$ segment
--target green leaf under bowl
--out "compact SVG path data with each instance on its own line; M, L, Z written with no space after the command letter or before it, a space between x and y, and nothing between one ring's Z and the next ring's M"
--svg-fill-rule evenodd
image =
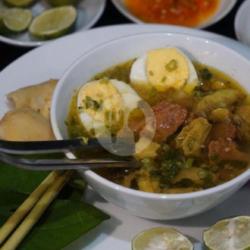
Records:
M72 185L66 185L62 191L46 212L18 248L20 250L45 250L60 250L105 220L110 217L106 214L94 207L81 201L84 187L83 183L76 179L78 181ZM20 169L4 164L0 164L0 226L4 224L4 223L9 217L21 204L28 196L41 182L48 174L48 172L37 172Z
M47 212L20 246L19 249L22 250L45 250L57 250L62 249L81 236L105 220L109 217L99 210L90 205L84 203L80 201L62 200L56 200Z
M0 198L1 196L0 203L0 226L5 222L7 218L11 215L27 197L28 196L17 192L6 190L0 189Z
M42 181L48 174L50 172L43 172L29 171L17 168L12 166L8 166L7 164L1 164L0 167L0 189L2 189L16 191L20 193L28 194L32 192Z

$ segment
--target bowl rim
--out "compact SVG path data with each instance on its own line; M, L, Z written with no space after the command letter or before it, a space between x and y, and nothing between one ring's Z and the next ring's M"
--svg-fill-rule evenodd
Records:
M123 36L118 38L101 44L83 54L74 61L63 74L55 88L52 99L51 106L51 116L50 114L52 129L57 140L63 139L56 118L56 109L55 109L58 98L62 88L61 88L66 78L70 75L72 70L80 63L85 60L85 58L101 49L103 49L107 46L112 46L112 44L128 39L144 36L160 35L169 36L173 36L184 37L193 39L198 40L207 44L212 44L216 46L229 51L230 53L244 61L250 66L250 61L244 57L234 50L225 46L222 44L209 39L200 37L195 35L189 35L184 33L166 32L143 32L135 35ZM78 171L84 174L87 178L91 178L105 186L111 189L134 196L149 199L160 200L174 200L189 199L196 198L204 196L205 197L215 193L220 192L241 183L246 182L250 179L250 168L231 180L213 187L199 191L191 192L189 193L171 194L153 193L141 191L125 187L121 185L115 183L97 174L93 171L89 170L85 171L80 169ZM76 158L72 153L66 153L66 156L70 158Z
M222 2L219 3L219 6L217 11L209 18L204 22L192 28L194 28L203 29L213 25L214 24L218 22L228 15L233 8L237 2L237 0L231 0L225 9L221 9L221 6ZM145 22L139 18L134 15L131 11L127 9L124 3L120 4L120 0L112 0L113 5L126 17L132 21L139 24L143 24L147 22ZM173 26L178 26L183 27L182 25L175 25ZM228 0L224 0L225 4ZM169 25L167 24L161 24L164 25ZM155 23L150 23L153 24L157 24Z

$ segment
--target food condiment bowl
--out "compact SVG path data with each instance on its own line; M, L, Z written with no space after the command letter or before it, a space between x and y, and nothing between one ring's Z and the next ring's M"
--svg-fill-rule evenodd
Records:
M250 91L250 62L234 51L218 43L202 38L183 34L167 33L148 33L124 37L104 44L94 49L83 55L66 71L56 87L52 102L51 118L53 130L57 139L68 138L67 129L65 122L69 108L70 102L75 90L91 79L94 75L112 66L139 56L151 49L174 46L183 50L193 60L215 67L219 69L238 81L247 91ZM182 194L160 194L143 192L127 188L114 183L100 176L92 171L86 171L78 170L92 188L96 190L102 197L116 205L125 209L130 213L134 215L146 218L161 220L182 218L197 214L212 208L221 203L244 185L250 178L250 170L247 170L237 177L225 183L215 187L200 191ZM71 153L67 157L75 157Z
M220 0L219 3L219 5L217 9L214 14L213 14L208 18L201 23L196 27L194 28L205 28L214 24L218 22L224 18L232 9L235 5L237 1L238 0ZM144 23L143 21L136 16L126 7L125 0L112 0L113 3L120 12L125 16L132 21L136 23Z

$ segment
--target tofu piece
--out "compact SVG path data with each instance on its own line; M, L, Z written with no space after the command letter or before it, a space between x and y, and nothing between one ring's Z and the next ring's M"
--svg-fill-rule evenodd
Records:
M18 109L11 111L7 112L1 120L0 123L0 138L4 140L17 141L38 141L51 140L55 139L49 120L44 117L40 114L31 109Z
M13 104L14 108L17 109L30 108L44 116L45 118L49 119L50 115L51 99L58 80L57 80L52 79L45 82L39 84L33 85L19 89L8 94L7 97Z

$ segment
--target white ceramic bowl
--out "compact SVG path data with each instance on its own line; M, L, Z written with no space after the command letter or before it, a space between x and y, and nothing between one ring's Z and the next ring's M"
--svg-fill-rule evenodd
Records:
M151 33L130 36L109 42L85 54L70 67L59 82L56 88L52 103L51 119L54 132L57 139L67 138L67 130L65 124L66 117L74 90L89 80L93 75L104 70L109 67L138 56L151 49L169 46L175 46L180 48L190 55L190 57L202 63L216 67L228 74L241 83L244 87L250 91L250 62L232 50L217 43L205 39L187 35L168 33ZM91 186L102 196L109 201L128 210L132 214L146 218L157 219L174 219L186 217L199 213L215 206L223 201L236 191L250 179L250 169L231 181L219 186L202 191L184 194L156 194L143 192L130 189L111 182L91 171L80 171L80 172Z
M218 10L209 18L201 24L195 28L205 28L212 25L216 23L225 17L232 9L235 5L237 1L238 0L220 0L220 2ZM132 21L136 23L145 23L129 11L125 4L125 0L112 0L113 3L120 12L125 16Z

